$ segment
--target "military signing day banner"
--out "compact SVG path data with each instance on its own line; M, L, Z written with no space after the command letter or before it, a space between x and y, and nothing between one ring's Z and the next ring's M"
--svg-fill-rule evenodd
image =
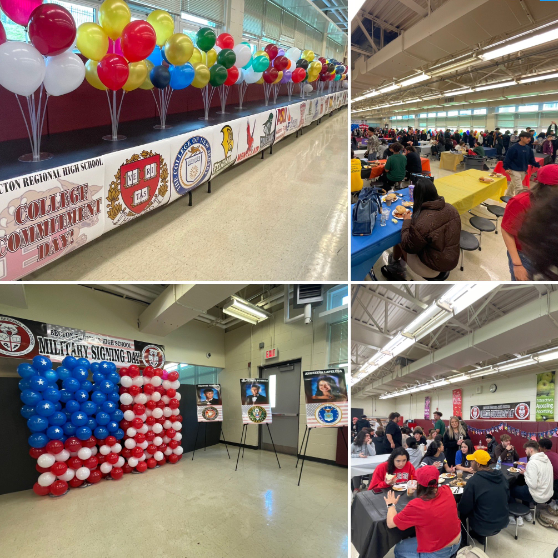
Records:
M165 364L164 346L140 341L104 335L87 331L30 320L0 315L0 357L31 359L35 356L42 355L49 357L53 362L61 362L66 356L71 355L77 358L86 358L93 361L112 361L119 367L131 365L161 367Z
M304 387L306 403L307 426L311 428L322 427L335 427L348 426L348 398L345 371L341 369L327 369L325 370L307 371L303 372Z
M199 384L196 386L197 408L197 412L198 422L223 422L222 410L221 389L220 384Z
M172 138L111 153L107 155L11 179L0 183L0 280L16 280L93 240L105 233L159 207L169 204L232 166L252 157L273 144L348 102L348 91L343 91L279 108L271 108L255 114Z
M241 393L242 416L243 424L268 424L272 423L272 413L269 398L269 380L261 378L246 378L240 379Z

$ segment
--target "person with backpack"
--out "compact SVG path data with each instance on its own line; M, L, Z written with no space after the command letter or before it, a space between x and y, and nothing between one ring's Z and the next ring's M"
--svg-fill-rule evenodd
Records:
M518 130L514 130L513 134L510 135L510 145L511 145L518 142L519 140Z
M376 430L375 435L372 439L373 444L374 443L376 451L376 455L389 454L391 453L391 448L388 450L386 450L386 442L385 433L384 429L381 427Z

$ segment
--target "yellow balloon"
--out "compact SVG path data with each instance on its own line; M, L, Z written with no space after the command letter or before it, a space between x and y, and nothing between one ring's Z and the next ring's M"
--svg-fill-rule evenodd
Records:
M167 40L174 32L174 21L172 17L168 12L161 10L152 11L147 18L147 22L151 24L155 30L156 34L156 42L158 46L163 46Z
M308 74L308 79L307 77L308 82L313 82L318 79L319 73L319 72L316 73Z
M121 35L124 28L131 20L131 13L129 8L124 0L105 0L101 5L99 9L99 22L101 26L112 40L118 39Z
M271 84L278 84L281 80L283 76L283 72L279 70L277 79Z
M194 79L191 84L193 86L200 89L206 86L209 82L210 76L210 72L208 67L200 63L194 65L195 75Z
M194 47L192 40L186 35L181 33L177 33L168 38L164 46L164 54L169 63L175 66L180 66L186 64L191 58L193 53Z
M192 65L200 63L202 63L202 55L201 51L197 48L194 47L192 56L189 61Z
M264 79L263 76L255 83L258 84L262 84L264 83Z
M99 79L97 71L98 61L92 60L88 60L85 64L85 78L90 85L98 89L103 91L107 89L104 85Z
M147 65L145 60L132 63L128 63L129 72L129 76L126 82L123 86L122 89L126 91L131 91L136 89L140 87L144 82L147 76Z
M206 65L208 68L214 65L217 59L217 52L213 48L206 52Z
M145 60L146 65L147 69L146 77L144 81L139 87L141 89L146 90L150 90L154 88L154 87L150 79L150 73L153 68L154 68L154 64L150 61L149 60Z
M267 57L268 60L270 60L269 55L267 52L260 50L261 51L256 51L254 55L253 54L253 58L255 58L259 56L263 56Z
M301 58L305 59L310 62L314 60L315 55L313 51L309 50L304 50L302 53Z
M313 73L317 71L319 74L320 70L321 72L322 66L321 62L317 61L313 61L309 64L308 68L308 72L312 72Z
M76 45L78 49L86 58L97 61L100 61L107 53L109 45L109 39L105 31L98 24L88 22L80 25L77 30L77 38Z

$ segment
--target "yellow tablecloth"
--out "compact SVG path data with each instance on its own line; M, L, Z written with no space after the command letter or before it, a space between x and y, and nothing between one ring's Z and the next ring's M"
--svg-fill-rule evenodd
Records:
M456 171L457 165L462 161L464 156L461 154L457 154L449 152L442 152L440 155L440 164L438 168L452 171Z
M488 172L472 169L449 176L435 179L435 186L440 196L443 196L446 202L454 206L460 214L464 213L470 209L474 208L487 199L499 200L500 196L504 195L507 188L507 181L505 177L499 178L495 178L493 183L486 184L479 181L480 176L488 176Z
M361 176L362 165L359 159L351 159L351 192L360 191L363 187L363 180Z

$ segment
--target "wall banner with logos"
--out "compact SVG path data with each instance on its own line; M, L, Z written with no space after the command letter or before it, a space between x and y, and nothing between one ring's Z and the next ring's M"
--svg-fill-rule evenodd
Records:
M530 420L530 402L520 402L518 403L506 403L487 405L483 405L471 406L470 411L470 419L478 420L481 419L486 419L490 420L497 419L526 420Z

